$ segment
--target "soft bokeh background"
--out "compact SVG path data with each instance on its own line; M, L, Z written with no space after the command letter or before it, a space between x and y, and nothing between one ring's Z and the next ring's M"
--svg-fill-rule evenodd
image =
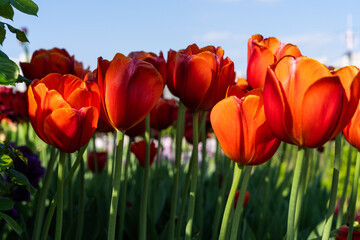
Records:
M107 59L112 59L116 52L127 54L131 51L145 50L157 53L163 51L166 58L168 49L179 50L195 42L201 47L207 45L223 46L226 56L230 57L235 63L235 68L239 76L245 76L247 56L247 40L252 34L261 33L264 37L275 36L283 42L289 42L298 45L304 55L317 59L325 64L330 65L340 66L348 63L346 56L347 50L346 31L350 32L353 47L349 50L354 51L353 64L359 66L360 62L359 52L360 13L360 1L356 0L347 1L311 0L302 1L292 0L184 0L180 1L160 0L108 1L81 0L34 0L39 6L38 17L29 16L16 11L13 24L17 28L27 27L30 44L30 53L40 48L49 49L55 47L64 48L77 59L92 69L96 68L97 57L101 56ZM2 49L6 53L14 60L20 59L23 51L13 34L8 33Z

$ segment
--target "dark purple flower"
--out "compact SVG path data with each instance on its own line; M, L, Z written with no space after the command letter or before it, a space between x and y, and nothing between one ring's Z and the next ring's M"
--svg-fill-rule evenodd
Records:
M37 155L32 152L27 146L18 146L13 148L20 150L20 151L26 159L27 158L28 162L27 164L25 163L19 158L14 159L13 164L14 162L14 169L22 173L26 176L30 183L30 184L36 188L38 188L38 184L40 180L44 175L46 170L42 167Z

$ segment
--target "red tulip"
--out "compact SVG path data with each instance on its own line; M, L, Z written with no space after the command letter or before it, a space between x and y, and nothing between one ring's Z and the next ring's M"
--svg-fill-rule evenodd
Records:
M12 88L4 87L6 86L1 86L0 89L0 120L4 118L5 118L14 122L28 121L28 109L27 98L26 93L22 92L16 91Z
M327 67L315 60L305 57L296 58L289 56L283 58L277 63L269 67L264 90L264 97L265 113L272 131L280 140L303 147L310 147L314 148L322 145L339 134L349 121L355 110L359 100L360 92L360 75L355 75L354 68L346 68L334 73L330 72Z
M47 143L59 149L64 152L70 153L75 151L87 143L96 129L99 115L100 105L100 97L98 87L95 83L85 82L73 75L54 74L47 75L44 79L33 81L28 90L29 116L30 121L35 131L40 138Z
M25 77L32 80L37 79L43 78L50 73L72 74L82 79L89 70L87 69L84 70L82 63L79 62L74 59L74 56L70 56L68 52L64 49L54 48L49 50L41 49L34 52L29 63L24 62L20 62L20 66Z
M142 141L134 143L132 143L131 148L131 152L134 153L139 162L140 166L144 168L145 166L145 159L146 143L143 139ZM150 147L150 163L149 161L150 167L154 161L155 157L157 153L157 149L154 142L152 141L151 140Z
M169 99L160 98L154 108L151 110L150 115L150 127L157 130L163 130L167 128L173 124L177 119L177 112L178 108L175 100L174 99L168 100Z
M121 131L125 131L143 120L155 105L162 93L164 87L164 83L160 74L153 65L142 60L132 59L121 54L117 54L111 62L104 60L99 56L98 60L97 77L104 109L108 120L114 128Z
M163 80L165 84L166 74L166 62L163 56L163 54L164 53L160 52L159 56L151 52L137 51L133 52L132 52L127 55L131 58L136 59L140 59L150 63L156 68L161 75L163 79Z
M97 129L95 130L98 132L106 133L110 132L114 132L115 129L113 127L110 123L107 117L104 109L103 102L101 102L100 107L100 112ZM84 77L84 81L95 82L97 83L97 76L96 78L97 69L93 71L95 72L88 72Z
M347 240L347 238L349 230L349 226L345 225L340 227L335 235L336 239L337 240ZM360 240L360 233L359 229L354 228L352 238L354 240ZM359 215L355 217L355 222L356 220L359 224L360 222L360 217Z
M210 118L213 129L224 152L230 159L242 165L259 165L269 160L276 151L280 143L280 141L273 134L270 129L269 124L265 117L263 101L263 92L259 89L255 89L246 94L245 96L240 99L235 96L231 96L221 101L215 105L211 112Z
M143 120L130 128L125 131L125 134L131 138L134 138L138 136L143 136L145 132L146 128L145 123L145 119L143 119Z
M193 144L193 116L192 112L187 109L185 115L184 134L184 136L187 142L191 144ZM210 112L206 112L205 123L206 136L208 139L211 129L210 116ZM200 112L199 115L199 122L203 113L204 112ZM199 134L199 143L202 139L202 134Z
M96 152L97 169L98 173L102 172L105 167L105 166L107 162L107 152ZM90 152L88 156L88 159L87 164L90 171L95 172L96 172L95 165L94 152Z
M301 56L300 50L296 46L289 43L281 43L276 37L271 37L264 39L262 35L257 34L252 36L248 41L248 54L247 79L251 87L254 88L264 87L265 80L268 66L280 60L283 56L290 55L296 57Z
M12 103L15 114L17 115L19 120L28 120L28 107L27 96L26 92L21 92L15 91L13 94L13 99Z
M169 89L173 92L175 96L179 97L186 107L193 111L204 111L209 110L219 101L225 97L226 91L229 85L233 84L235 79L234 64L228 57L223 59L224 52L221 47L208 46L200 49L194 44L189 46L184 50L180 50L175 57L173 51L169 52L170 59L168 59L167 72L168 75L167 82Z
M243 207L245 207L246 206L248 201L250 197L250 195L248 191L246 191L245 194L244 198ZM240 190L237 190L236 193L234 200L234 208L236 208L240 192Z

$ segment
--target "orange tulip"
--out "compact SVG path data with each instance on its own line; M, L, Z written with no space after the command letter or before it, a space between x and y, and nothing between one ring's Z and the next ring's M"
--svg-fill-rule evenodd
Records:
M37 79L43 78L50 73L72 74L78 77L83 78L85 74L89 71L88 69L84 70L82 63L79 62L74 59L74 56L70 56L68 52L64 49L54 48L49 50L41 49L34 52L31 58L30 63L20 62L21 69L25 77L32 80Z
M239 98L240 98L246 95L246 93L250 91L251 89L249 85L248 84L247 80L243 78L238 78L235 84L229 86L226 93L226 97L232 96L236 96Z
M150 115L150 127L157 130L163 130L167 128L173 124L176 121L177 117L177 112L178 108L175 100L174 99L168 100L169 99L160 98L154 108L151 110Z
M247 79L251 87L254 88L264 87L265 80L268 66L280 60L283 56L290 55L296 57L301 56L300 50L296 46L289 43L281 43L276 37L271 37L264 39L262 35L257 34L252 36L248 41L248 54Z
M235 79L234 64L228 57L224 59L224 50L220 47L209 46L199 49L197 44L189 45L185 50L181 50L175 54L171 51L169 52L170 58L168 61L167 70L169 75L167 79L167 83L170 90L174 92L176 96L180 98L184 105L193 111L204 111L209 110L219 101L225 97L228 86L233 84Z
M141 167L145 168L145 158L146 144L145 140L142 140L142 141L134 143L131 144L131 152L133 152L138 160ZM152 141L151 140L150 147L150 160L149 165L151 166L154 161L157 151L157 149L154 142Z
M360 92L360 74L355 75L356 69L351 67L344 68L336 72L330 72L327 67L315 60L305 57L296 58L289 56L283 58L277 63L269 67L264 89L264 97L265 113L272 131L278 138L288 143L294 144L301 147L319 147L340 133L350 120L354 113L359 100Z
M47 143L59 149L64 152L70 153L74 152L87 143L96 129L100 110L100 96L98 86L94 83L85 82L73 75L64 75L53 73L40 80L34 80L28 89L29 117L31 123L35 131L40 138Z
M152 64L138 59L132 59L121 54L116 54L114 58L111 62L104 60L99 56L98 60L97 77L104 109L110 124L117 130L124 131L135 125L145 118L145 117L155 105L162 93L164 87L164 83L160 74Z
M101 101L100 108L100 113L99 117L98 124L96 131L99 132L105 133L110 132L114 132L115 129L113 127L110 123L106 115L103 105L103 104ZM96 78L97 69L93 71L95 72L88 72L84 77L84 81L96 82L97 84L97 76Z
M259 165L269 160L276 151L281 141L274 136L269 127L269 124L265 117L263 101L263 92L259 89L255 89L246 94L245 96L240 99L236 96L231 96L221 101L215 105L211 112L210 118L213 129L224 152L230 159L242 165Z

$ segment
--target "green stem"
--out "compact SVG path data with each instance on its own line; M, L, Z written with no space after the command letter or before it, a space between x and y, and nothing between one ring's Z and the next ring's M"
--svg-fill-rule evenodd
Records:
M78 221L78 225L76 231L76 240L78 240L82 239L83 230L84 220L84 212L85 208L84 204L85 190L84 168L84 161L82 160L80 164L80 193L79 206Z
M229 227L230 214L233 207L234 198L236 194L237 189L241 176L244 166L239 164L235 164L234 169L233 179L229 195L226 204L221 225L219 237L220 240L225 240L226 238L226 234Z
M53 200L52 200L50 208L48 211L45 221L44 226L41 237L42 240L45 240L47 237L50 226L51 221L56 208L57 202L57 195L55 195ZM87 147L87 144L80 149L75 162L63 184L63 188L64 187L71 181L73 175L76 170L82 159L83 154Z
M266 165L264 182L265 184L264 195L263 200L264 198L262 205L262 210L260 216L260 223L258 234L259 237L264 238L263 236L265 223L265 217L268 216L269 202L270 188L272 188L272 183L270 173L272 162L271 160L266 163ZM276 180L277 171L280 171L279 166L280 165L281 167L281 162L278 163L280 164L275 168L275 177L274 177Z
M89 144L87 144L82 147L81 147L79 151L76 159L74 163L65 180L64 185L65 187L72 179L72 177L79 166L82 160L83 155L88 145Z
M113 182L111 200L110 206L109 217L108 236L108 240L114 240L115 238L116 226L116 221L118 204L119 194L121 179L122 157L123 153L124 135L124 132L120 131L117 132L117 136L118 142L116 152L116 159L114 164L115 166L115 171L113 177L112 184Z
M243 209L243 204L246 191L249 179L251 174L252 166L245 166L243 170L244 177L243 178L237 203L234 216L233 215L233 220L232 224L230 240L236 240L239 227L240 220Z
M341 136L340 134L336 136L335 141L335 157L334 162L333 173L331 189L330 196L329 207L326 219L326 221L322 237L322 240L329 239L333 220L333 217L335 209L337 198L337 193L339 177L339 173L341 161Z
M296 203L298 192L301 175L301 173L304 157L305 149L299 147L296 161L295 166L294 174L292 184L289 203L288 217L287 232L287 240L291 240L295 239L295 223Z
M341 201L339 210L337 218L336 228L338 228L343 224L344 208L344 204L346 200L348 186L349 182L350 172L352 160L352 155L354 148L350 145L348 143L349 148L348 155L346 171L346 173L343 187L343 191L341 197Z
M184 189L182 193L180 211L178 221L178 225L176 231L176 239L180 239L180 233L182 229L184 215L185 209L185 205L187 198L186 198L190 185L190 181L191 173L192 172L188 171L185 181ZM192 161L192 156L190 160L190 164Z
M146 144L145 161L145 165L143 178L142 199L141 197L140 209L139 230L139 240L144 240L146 239L147 219L147 206L149 183L150 161L150 115L148 114L145 119L145 140Z
M196 196L197 181L198 169L198 142L199 138L198 133L198 121L199 111L198 113L197 111L193 113L193 149L192 154L193 156L189 171L191 172L191 184L189 196L188 217L185 232L185 240L190 240L192 235L192 230L194 213Z
M45 220L43 230L41 237L41 240L46 240L48 236L49 229L51 224L52 218L55 211L57 202L56 200L56 196L54 196L54 199L52 201L46 217Z
M221 185L220 192L217 197L217 202L215 211L214 222L212 226L212 240L216 240L219 233L219 229L220 219L223 207L223 201L225 197L227 184L229 173L230 172L229 170L233 162L227 158L224 159L226 159L229 161L225 170L224 177L223 175L223 180Z
M174 239L175 229L175 222L176 208L178 200L178 196L179 174L181 160L182 146L182 139L183 137L182 130L184 127L184 110L185 110L181 102L179 103L177 120L176 137L175 159L174 171L173 188L173 189L171 201L170 220L169 233L169 240L173 240Z
M98 171L98 165L96 151L96 133L95 131L92 137L93 149L93 157L95 172L97 175Z
M161 146L162 131L159 131L158 134L158 146L156 156L156 169L155 171L156 173L159 166L161 158L162 144Z
M353 186L352 190L353 190L351 197L350 204L350 211L349 228L348 235L347 239L350 240L352 239L354 225L354 221L356 208L356 204L358 189L358 185L360 173L360 151L358 151L357 154L355 170L354 177Z
M67 210L69 211L69 220L72 221L73 217L73 206L72 208L73 200L73 193L72 184L69 184L69 186L67 190L68 196ZM67 165L68 171L71 171L71 155L69 152L67 155L67 160L68 164Z
M124 177L122 191L120 201L120 215L119 234L119 240L122 240L123 236L124 223L125 217L126 203L127 189L128 173L128 169L130 162L131 144L132 140L130 138L129 143L127 149L125 165L124 172Z
M305 155L301 172L299 187L297 196L296 205L294 225L295 227L295 240L298 239L298 231L300 223L300 219L302 207L302 205L306 190L307 178L308 167L310 158L310 149L305 149Z
M54 168L56 157L56 151L54 147L51 147L51 151L49 163L48 164L46 173L44 178L43 185L40 191L40 196L37 204L34 228L34 233L33 231L32 239L37 240L40 238L41 226L42 226L45 208L45 203L48 193Z
M206 148L206 144L207 140L206 135L206 124L205 126L206 117L202 118L201 119L201 124L200 122L201 130L202 150L202 156L200 174L200 179L199 200L199 212L198 216L199 220L199 230L200 234L199 238L202 239L203 237L203 229L204 213L203 215L204 209L204 203L203 205L204 199L204 182L206 171L206 154L207 156ZM206 116L208 112L202 112L202 116Z
M57 208L56 221L55 240L61 240L62 231L63 215L63 193L64 185L65 163L65 155L67 155L63 152L60 152L60 158L58 168L58 175L57 194Z

